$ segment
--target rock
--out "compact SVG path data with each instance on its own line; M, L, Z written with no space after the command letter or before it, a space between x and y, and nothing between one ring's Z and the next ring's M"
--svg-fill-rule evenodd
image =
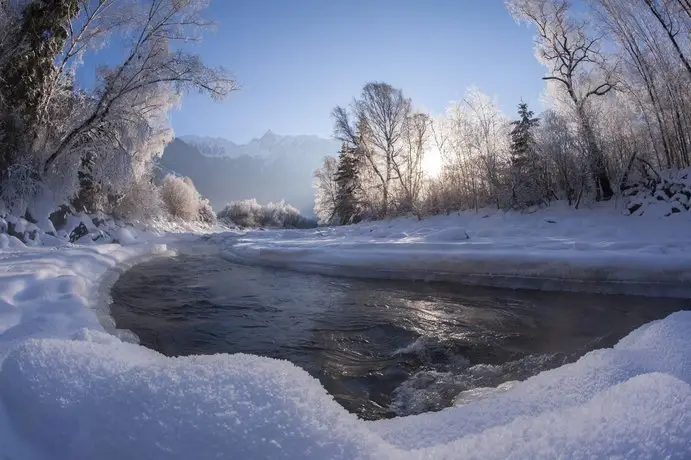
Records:
M642 205L639 203L631 203L628 208L630 216L631 215L633 215L636 211L640 209Z
M82 223L81 222L78 226L73 229L69 236L69 240L72 244L89 233L89 231L86 226Z
M57 210L50 214L49 219L55 229L59 230L63 229L67 222L68 216L72 214L71 210L68 206L62 205Z

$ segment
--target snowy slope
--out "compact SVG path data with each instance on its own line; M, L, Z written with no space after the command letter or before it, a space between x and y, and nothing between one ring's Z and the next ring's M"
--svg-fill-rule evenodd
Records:
M364 277L440 280L471 284L514 287L673 296L691 296L691 217L687 214L675 214L669 217L626 217L608 205L578 211L558 205L529 214L509 213L487 210L432 217L421 221L411 218L302 232L290 231L253 231L240 238L229 237L225 244L225 255L234 261L295 269L318 273Z
M202 242L197 236L164 236L157 238L140 236L129 241L130 246L103 245L30 248L22 247L0 250L0 459L27 460L244 458L249 459L325 459L588 458L687 458L691 450L691 312L680 312L637 329L613 348L591 352L575 363L540 374L499 393L445 411L376 422L362 422L339 406L314 378L288 362L246 355L222 355L169 358L131 342L130 334L114 330L107 314L105 290L123 267L166 250L160 243L183 246ZM282 249L279 236L295 246L301 239L309 247L317 233L268 232L263 244L270 241ZM431 244L462 244L463 240L447 241L461 232L447 230L443 239L430 227L416 237ZM217 234L204 243L227 242L233 237ZM402 237L388 240L388 245L401 244ZM376 248L376 240L368 235L369 247ZM338 231L371 233L353 228ZM411 229L423 224L407 222ZM667 230L666 238L671 238L675 231Z

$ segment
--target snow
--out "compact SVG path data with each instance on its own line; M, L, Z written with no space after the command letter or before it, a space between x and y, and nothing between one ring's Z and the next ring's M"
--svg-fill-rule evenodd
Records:
M433 280L492 286L682 297L691 296L691 218L688 212L660 218L653 210L641 217L626 216L612 203L576 211L561 203L529 214L507 213L489 209L428 218L420 221L414 218L400 218L388 221L291 233L276 231L255 231L226 239L224 255L234 262L271 266L339 276Z
M597 227L595 210L579 220L564 214L521 216L449 216L417 222L412 220L303 232L251 232L243 235L217 234L201 238L195 235L155 235L128 228L118 235L125 244L69 244L58 240L54 247L35 247L7 243L0 253L0 458L15 460L60 460L146 458L348 459L565 458L688 458L691 448L691 312L679 312L636 329L612 348L593 351L574 363L495 388L460 393L454 406L442 411L373 422L361 421L337 404L316 379L289 362L241 354L169 358L137 344L131 333L116 330L107 310L107 290L122 270L146 258L168 254L171 248L221 244L232 254L268 253L292 266L317 254L333 256L338 247L346 253L339 261L352 261L353 254L375 254L359 264L376 263L387 255L394 265L404 263L405 247L424 264L431 263L430 248L438 255L450 254L449 267L459 254L503 254L513 246L519 269L526 253L572 255L584 250L594 258L597 249L624 257L641 254L652 267L667 266L661 254L678 261L685 260L688 226L682 219L653 231L653 225L634 222L614 235L614 224L603 217ZM420 353L420 344L401 349L398 353ZM479 243L485 238L485 251L465 248ZM351 236L365 248L344 241L343 235ZM467 231L469 240L458 237Z

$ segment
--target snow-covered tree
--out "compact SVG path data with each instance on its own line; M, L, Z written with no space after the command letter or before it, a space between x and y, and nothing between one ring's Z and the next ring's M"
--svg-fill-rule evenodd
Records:
M510 133L511 139L510 153L511 159L512 192L511 205L519 207L529 206L540 203L546 199L546 190L544 182L543 164L537 154L534 130L539 126L539 118L534 117L534 112L528 109L527 103L521 102L518 107L519 119L511 122L513 128Z
M330 156L326 156L321 167L315 170L313 176L314 180L313 185L315 193L315 200L314 211L320 224L329 224L334 223L335 210L337 201L337 186L335 178L338 167L338 160L334 157Z
M404 97L402 90L394 88L389 84L381 82L371 82L364 86L359 98L352 103L350 112L342 107L336 107L333 112L335 123L335 136L355 149L361 157L361 167L367 169L369 173L362 176L372 176L376 181L371 187L376 187L380 199L378 212L383 216L389 215L391 201L390 190L392 181L395 177L394 164L402 153L407 122L411 111L411 101Z
M199 38L212 24L201 15L206 3L202 0L59 0L49 2L27 1L0 2L0 32L0 137L4 138L3 146L14 146L0 153L0 173L7 180L1 181L7 188L11 177L22 177L34 183L26 191L49 188L57 204L77 199L74 203L89 210L107 207L124 199L130 188L148 184L154 157L160 154L172 135L167 114L184 91L194 90L220 99L235 88L234 80L221 69L213 69L203 64L198 56L186 51L185 43ZM120 64L98 67L94 89L86 90L74 87L72 75L87 51L108 45L108 38L116 36L126 55Z
M592 122L591 101L595 98L606 94L615 88L616 81L612 71L607 68L602 50L602 37L595 35L589 30L587 20L575 18L570 0L507 0L509 10L517 20L532 23L537 30L536 45L536 56L549 70L544 80L551 82L566 93L576 113L598 199L608 199L612 197L613 192L607 171L606 160L593 129Z
M334 176L334 180L336 185L336 194L333 218L337 224L344 225L352 223L358 220L359 216L359 202L358 193L360 189L360 171L359 156L357 150L344 144L339 154L337 170Z

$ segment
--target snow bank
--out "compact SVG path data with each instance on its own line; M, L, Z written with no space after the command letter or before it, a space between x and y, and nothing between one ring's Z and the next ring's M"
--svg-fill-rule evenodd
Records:
M332 459L581 458L689 458L691 443L691 312L680 312L641 327L619 342L614 348L594 351L573 363L497 389L459 396L458 406L438 412L375 422L361 421L338 405L316 380L289 362L240 354L170 358L136 344L124 342L103 316L104 288L114 270L166 248L135 233L129 246L110 244L0 250L0 458L14 460L68 460L140 458L163 459L245 458L250 459ZM313 238L333 239L333 234L323 230ZM226 241L227 237L213 235L211 242ZM453 230L454 244L465 244ZM472 227L455 225L468 231L472 240ZM175 237L180 244L190 244L183 237ZM400 353L417 352L415 346Z
M229 236L225 244L224 256L236 262L286 268L331 275L380 278L420 279L506 287L685 297L691 296L691 220L687 214L664 218L622 216L608 204L600 208L577 210L557 206L538 211L533 214L508 213L489 210L434 217L421 221L403 218L390 221L308 231L287 235L280 231L250 232L240 237Z
M94 330L82 330L69 339L31 339L14 348L0 369L0 396L8 425L0 430L0 440L11 458L33 459L210 458L294 459L407 458L605 458L613 456L624 458L685 458L691 449L691 312L680 312L633 332L613 349L594 351L575 363L520 382L502 394L440 412L376 422L362 422L339 406L311 376L288 362L239 354L171 358Z

